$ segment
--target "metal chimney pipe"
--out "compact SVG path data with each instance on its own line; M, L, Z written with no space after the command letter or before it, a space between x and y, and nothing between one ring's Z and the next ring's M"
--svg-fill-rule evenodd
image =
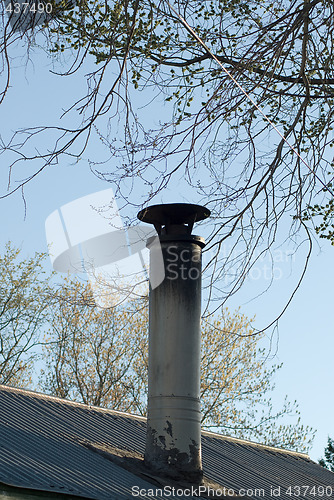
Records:
M152 206L139 212L138 217L141 221L154 224L160 238L153 237L148 240L147 245L150 250L150 273L149 322L149 361L147 434L145 456L145 463L156 471L167 476L199 484L202 478L201 442L200 379L200 353L201 335L200 328L201 306L201 253L205 243L203 238L191 234L194 222L205 219L210 215L210 211L204 207L186 204L168 204ZM162 261L162 253L165 277L161 284L154 288L154 275Z

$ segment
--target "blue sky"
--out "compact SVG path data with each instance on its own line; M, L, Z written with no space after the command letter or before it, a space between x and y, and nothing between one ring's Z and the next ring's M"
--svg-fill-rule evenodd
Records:
M334 342L332 312L332 284L334 280L334 248L327 241L315 244L307 274L290 305L273 334L271 351L274 362L284 362L283 367L277 375L275 392L272 396L274 401L282 402L286 393L290 400L298 400L303 423L317 429L314 447L310 454L315 461L322 456L328 435L334 436L333 416L334 410L334 401L331 395L333 373L332 354L334 350ZM58 165L41 172L24 190L24 204L21 191L0 200L1 248L8 239L21 248L23 256L30 255L36 251L46 251L45 220L55 210L63 205L80 197L112 186L92 174L85 156L74 164L64 157ZM61 108L68 106L79 93L84 93L86 84L82 77L84 70L74 78L57 77L50 73L50 62L40 49L35 48L31 55L31 61L26 66L21 56L26 52L24 46L16 49L17 58L12 76L12 85L7 99L1 107L1 117L0 132L2 137L7 137L18 127L50 124L58 120ZM229 301L228 305L231 311L241 306L241 311L250 317L256 316L255 324L260 330L281 310L295 283L301 268L306 249L302 243L296 255L291 255L293 248L283 243L274 257L277 278L268 292L254 299L260 290L269 282L266 276L267 261L259 262L240 294ZM156 202L195 202L191 192L186 192L176 187L175 191L165 191ZM0 157L1 164L0 177L1 195L6 193L8 166L10 155ZM13 176L13 187L16 181L32 172L23 165ZM103 157L103 148L95 139L89 149L96 152L96 158ZM110 169L117 168L117 161L110 160ZM36 141L36 147L46 146Z

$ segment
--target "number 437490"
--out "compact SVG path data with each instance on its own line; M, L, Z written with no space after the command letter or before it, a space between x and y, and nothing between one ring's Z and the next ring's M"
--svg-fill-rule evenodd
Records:
M25 2L21 3L17 2L14 3L10 2L5 9L6 12L12 14L12 13L16 14L35 13L44 13L52 14L52 3L46 3L38 2L40 3L31 2L33 3Z
M308 486L290 486L285 492L287 496L293 497L297 497L302 496L303 498L307 495L315 497L332 497L334 492L332 486L325 486L321 485L313 486Z

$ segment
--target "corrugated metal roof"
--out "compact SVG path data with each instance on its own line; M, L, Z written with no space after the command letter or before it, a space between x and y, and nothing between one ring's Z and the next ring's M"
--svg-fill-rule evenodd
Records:
M110 410L92 407L24 390L0 386L0 482L11 486L64 493L100 500L133 499L132 490L134 486L146 493L139 498L152 498L152 488L157 488L155 481L140 473L140 467L136 468L136 457L144 454L146 423L144 418ZM208 432L203 432L202 439L203 469L206 477L227 489L232 489L236 493L256 499L263 498L275 498L272 492L280 490L280 500L329 498L325 493L334 493L334 474L313 462L305 455L269 447ZM110 458L116 449L134 457L133 466L125 468ZM328 487L322 496L318 486ZM171 494L162 495L153 498L171 498Z

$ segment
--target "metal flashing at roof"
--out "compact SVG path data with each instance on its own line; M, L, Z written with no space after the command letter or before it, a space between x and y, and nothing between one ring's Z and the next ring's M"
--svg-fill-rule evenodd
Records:
M18 488L61 493L65 495L102 500L118 500L133 499L132 488L137 487L148 493L137 498L152 498L150 490L163 487L158 478L142 473L139 458L144 455L146 428L146 419L111 410L92 407L28 391L0 386L0 483ZM334 491L334 474L311 461L306 455L261 445L208 432L202 432L203 467L205 476L210 480L237 493L249 490L247 496L259 500L258 489L265 491L261 498L273 499L269 492L280 487L279 500L290 500L294 496L287 493L289 487L308 485L315 488L326 486ZM299 499L315 500L310 489L305 495L300 494ZM127 467L122 465L122 455L132 457ZM171 495L155 495L154 498L171 498Z

